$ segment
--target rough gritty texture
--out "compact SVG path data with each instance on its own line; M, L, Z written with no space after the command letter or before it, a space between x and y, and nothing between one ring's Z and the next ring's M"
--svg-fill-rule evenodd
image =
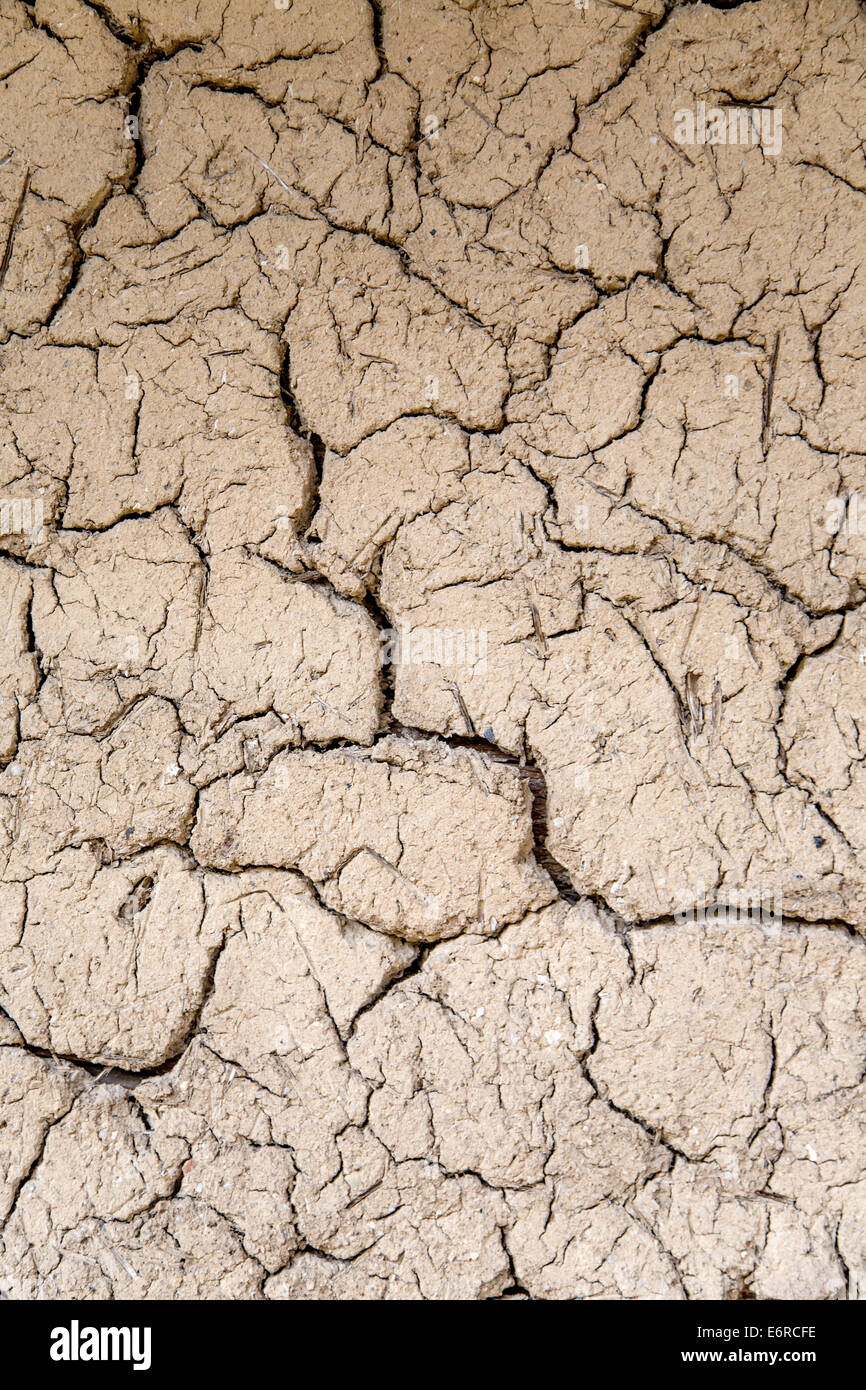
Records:
M866 11L858 0L763 0L735 5L553 0L0 0L0 1294L9 1298L476 1299L866 1298L866 264ZM781 113L781 146L681 144L675 114L700 103Z

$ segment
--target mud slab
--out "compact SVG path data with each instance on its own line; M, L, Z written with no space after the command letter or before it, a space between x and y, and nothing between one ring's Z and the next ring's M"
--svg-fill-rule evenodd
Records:
M644 0L0 0L0 1294L11 1299L854 1299L866 1296L866 266L866 10L859 0L768 0L716 6Z

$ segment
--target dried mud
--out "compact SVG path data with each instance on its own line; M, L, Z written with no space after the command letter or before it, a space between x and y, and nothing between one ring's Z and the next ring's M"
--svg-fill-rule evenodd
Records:
M866 9L856 0L758 0L733 6L592 0L0 0L0 1062L0 1293L11 1299L854 1299L866 1296L866 266ZM703 138L718 108L726 139Z

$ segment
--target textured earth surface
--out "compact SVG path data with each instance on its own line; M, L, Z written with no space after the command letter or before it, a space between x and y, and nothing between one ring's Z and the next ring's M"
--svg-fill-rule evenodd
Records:
M0 1293L11 1299L841 1299L866 1297L866 6L854 0L761 0L735 5L603 0L0 0Z

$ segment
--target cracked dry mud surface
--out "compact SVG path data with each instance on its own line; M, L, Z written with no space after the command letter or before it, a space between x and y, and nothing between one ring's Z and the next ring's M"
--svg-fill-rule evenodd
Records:
M866 1297L866 159L866 8L856 0L759 0L734 6L590 0L0 0L0 1293L7 1298L478 1299L838 1299ZM677 112L700 104L780 112L781 143L687 144L675 135Z

